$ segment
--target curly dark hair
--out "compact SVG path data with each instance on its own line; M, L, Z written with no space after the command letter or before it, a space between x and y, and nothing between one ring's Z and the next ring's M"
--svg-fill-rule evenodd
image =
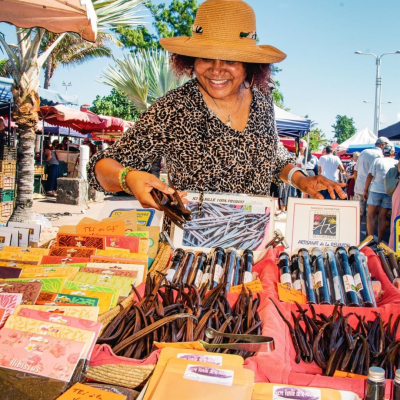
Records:
M247 73L246 81L250 84L251 83L257 88L264 93L270 92L271 88L271 78L272 64L250 63L244 63ZM170 61L175 74L179 77L188 76L193 78L194 70L194 63L197 58L172 53L170 56Z

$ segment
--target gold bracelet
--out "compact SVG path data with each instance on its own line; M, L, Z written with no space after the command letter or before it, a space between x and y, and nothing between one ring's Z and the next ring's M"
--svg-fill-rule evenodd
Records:
M127 185L126 181L128 173L135 170L131 167L123 167L119 172L119 182L120 186L124 192L125 191L128 194L133 196L134 195Z

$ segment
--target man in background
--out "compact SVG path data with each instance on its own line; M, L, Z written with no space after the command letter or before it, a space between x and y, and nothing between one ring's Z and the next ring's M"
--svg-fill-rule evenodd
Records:
M322 156L319 161L319 166L318 170L319 174L335 182L339 182L339 177L338 175L339 171L343 173L345 172L344 168L340 159L338 156L333 155L333 146L326 146L326 155ZM319 191L324 197L326 199L332 199L328 190Z
M367 220L367 235L374 235L375 229L375 219L378 215L378 244L382 241L386 227L386 220L388 212L392 207L392 198L386 193L384 184L386 175L391 168L397 165L398 161L394 159L395 152L393 146L389 144L382 149L384 158L380 157L375 158L371 166L367 177L363 196L368 205Z
M91 142L90 138L86 137L83 141L83 145L89 146L90 150L90 157L92 157L97 151L97 149L94 143Z
M385 137L381 137L377 139L374 148L362 151L360 155L354 168L354 177L355 181L354 192L354 196L353 200L360 201L360 224L364 214L366 210L366 202L364 199L364 191L367 177L369 173L371 167L375 159L378 158L383 157L382 148L389 144L389 140Z

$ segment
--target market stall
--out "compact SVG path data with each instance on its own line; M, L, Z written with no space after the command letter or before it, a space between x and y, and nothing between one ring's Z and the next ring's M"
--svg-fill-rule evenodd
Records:
M112 203L102 214L103 220L82 219L78 225L61 227L56 239L49 248L25 248L39 242L41 227L16 222L0 230L5 245L0 252L0 308L2 337L19 340L9 355L15 357L14 351L26 351L27 365L43 362L45 372L37 374L33 367L23 373L25 380L13 381L22 368L3 355L0 368L1 394L22 393L31 399L53 399L73 385L70 390L116 389L116 393L125 394L143 390L144 399L160 399L182 375L190 363L197 377L201 368L218 359L222 364L213 372L218 375L223 370L235 371L233 385L240 393L239 399L270 399L278 387L311 387L297 390L319 390L323 399L357 399L365 396L365 379L371 365L382 367L386 376L385 398L390 398L392 383L399 360L400 294L395 277L400 276L396 254L384 246L379 246L376 253L362 244L357 248L360 235L339 222L345 219L349 227L359 219L357 203L298 199L288 209L288 226L286 239L272 230L273 203L266 199L238 196L205 196L202 216L197 216L197 200L194 194L186 211L178 205L161 206L176 224L168 240L160 232L162 212L142 209L132 202ZM50 345L41 362L30 349L41 332ZM313 239L305 240L302 231L308 229L295 213L308 222L311 211L313 216L311 223ZM211 395L214 384L199 381L201 396ZM52 346L70 346L71 350L56 357ZM49 375L47 370L63 361L68 367ZM223 221L241 226L235 236ZM246 239L254 229L261 234L252 240ZM223 399L230 392L219 386ZM193 219L182 224L191 210ZM184 379L182 384L195 387Z

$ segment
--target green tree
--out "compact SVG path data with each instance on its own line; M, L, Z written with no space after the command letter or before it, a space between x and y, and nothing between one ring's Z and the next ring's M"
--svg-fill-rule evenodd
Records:
M72 33L67 33L61 41L49 55L44 66L45 75L44 84L44 88L49 89L51 80L56 69L61 66L78 66L94 58L107 57L112 57L112 49L108 46L112 43L122 47L122 43L115 39L111 34L104 32L98 32L96 42L92 43L82 39L79 35ZM57 38L60 35L46 31L41 44L41 51L45 51Z
M356 132L353 119L346 116L337 115L336 118L336 123L332 125L333 131L335 133L334 138L340 144L342 143L354 135Z
M325 135L321 129L317 128L318 123L317 123L313 120L311 120L310 125L310 141L309 143L311 152L312 151L316 151L322 147L326 147L329 143L329 141L325 136ZM303 117L309 119L309 115L306 115ZM306 139L307 137L303 138Z
M197 0L173 0L167 7L165 3L154 5L150 0L146 0L144 4L150 12L154 20L153 25L156 31L156 35L152 34L145 26L140 26L134 29L127 27L120 27L115 30L118 34L118 38L126 47L130 48L132 52L145 49L161 49L159 42L159 38L165 37L184 36L191 36L192 28L198 7Z
M274 104L280 108L284 109L284 97L282 93L279 89L280 88L280 84L279 81L275 81L275 88L273 91L273 98Z
M0 77L10 78L11 76L11 66L8 60L9 59L0 59Z
M45 36L46 30L42 28L36 28L28 30L23 30L16 28L18 43L14 45L7 43L4 35L0 34L0 45L7 55L11 66L11 73L13 80L12 90L14 105L13 116L18 126L18 162L16 206L10 220L27 222L35 220L33 209L34 154L35 148L35 131L38 120L37 110L39 103L38 89L40 72L48 57L58 44L62 41L66 34L60 34L50 46L44 51L40 50L42 42ZM136 8L140 4L140 0L92 0L97 17L97 26L99 31L107 30L121 26L137 25L139 21Z
M95 113L117 117L127 120L133 121L137 119L139 114L135 109L134 105L127 97L124 93L113 88L108 96L100 97L102 96L97 95L90 110Z

